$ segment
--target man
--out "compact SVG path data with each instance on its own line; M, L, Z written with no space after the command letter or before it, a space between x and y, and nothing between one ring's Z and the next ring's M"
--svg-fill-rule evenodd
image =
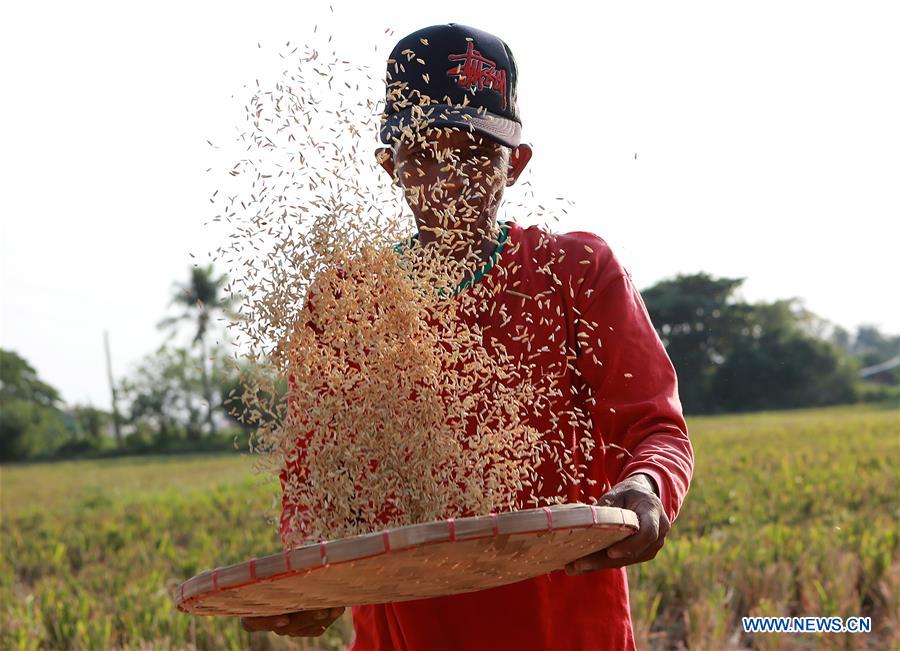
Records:
M641 526L636 533L605 550L577 560L562 570L510 585L473 593L413 601L353 607L354 651L393 649L434 651L484 649L551 650L634 649L625 566L655 558L687 493L693 470L693 454L679 400L675 372L632 279L603 239L585 232L552 235L536 227L525 228L514 222L497 223L496 215L505 187L515 183L532 157L532 149L521 141L521 123L516 102L516 63L508 46L495 35L454 23L421 29L399 41L388 64L388 96L380 139L393 147L378 149L378 162L403 190L414 214L422 246L436 246L463 265L458 292L477 284L493 288L493 299L470 318L512 355L530 360L535 379L552 376L558 390L532 424L549 434L585 428L598 446L592 454L576 458L587 482L565 482L553 466L540 467L540 495L564 494L569 502L591 502L635 510ZM343 612L343 608L243 620L247 630L271 630L281 635L318 636Z

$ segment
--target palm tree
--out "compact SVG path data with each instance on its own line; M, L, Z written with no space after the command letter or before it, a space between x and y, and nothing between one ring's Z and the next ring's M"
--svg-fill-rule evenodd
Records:
M227 275L223 274L215 279L212 265L201 267L195 265L191 270L190 281L186 284L174 283L175 294L170 304L178 304L184 311L176 316L168 317L157 324L158 329L171 328L173 337L179 324L184 321L192 321L196 323L196 333L191 345L200 345L201 353L201 366L204 396L207 404L206 418L211 434L215 434L216 430L212 415L213 411L212 390L207 369L207 347L206 340L211 318L220 313L232 320L237 320L241 316L234 311L233 306L240 297L233 295L225 299L219 292L228 282Z

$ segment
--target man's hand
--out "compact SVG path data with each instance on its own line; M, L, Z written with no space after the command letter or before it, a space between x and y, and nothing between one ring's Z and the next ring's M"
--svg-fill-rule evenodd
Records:
M244 629L251 632L272 631L279 635L286 635L294 637L319 637L345 611L344 607L327 609L303 611L273 616L240 618Z
M613 486L597 503L601 506L613 506L632 510L637 514L639 523L638 531L608 548L584 557L566 565L566 572L570 575L584 574L598 570L620 567L652 560L663 546L665 538L671 526L668 518L657 495L654 480L647 475L638 473Z

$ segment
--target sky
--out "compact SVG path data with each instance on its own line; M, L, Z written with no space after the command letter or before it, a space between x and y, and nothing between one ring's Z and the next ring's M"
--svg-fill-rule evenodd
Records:
M154 325L168 314L175 281L187 281L191 265L210 261L221 237L209 228L209 194L220 180L205 172L216 160L207 142L231 138L242 119L241 86L279 73L278 47L332 36L335 50L349 60L382 72L386 55L401 36L428 25L455 21L493 33L505 40L517 58L523 137L535 150L529 169L537 197L564 197L575 204L553 229L592 231L605 239L642 289L681 272L746 278L740 296L752 302L798 297L806 308L847 329L870 323L889 333L900 332L897 241L900 230L900 87L896 82L896 62L900 60L900 8L890 2L683 2L581 3L376 4L335 2L15 3L6 8L0 30L2 154L0 158L0 346L24 356L67 402L110 407L102 334L108 330L114 375L122 377L166 338ZM510 188L509 199L522 201L523 188Z

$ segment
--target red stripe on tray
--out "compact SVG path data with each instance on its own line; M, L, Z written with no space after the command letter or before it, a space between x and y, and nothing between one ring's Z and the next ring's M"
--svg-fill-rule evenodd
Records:
M292 571L290 552L292 550L285 550L284 555L285 565L288 572Z
M384 547L385 552L391 552L390 537L388 529L382 531L382 535Z
M217 568L213 570L212 575L212 587L214 591L219 589L218 588L218 577L219 569Z
M456 539L455 525L454 518L447 518L447 522L449 531L449 538L450 542L454 542Z
M233 585L221 586L215 591L196 593L185 599L184 593L186 583L194 589L197 577L181 584L179 588L180 596L179 601L176 605L181 612L191 612L194 604L204 601L214 594L236 590L258 582L256 577L255 566L255 558L249 562L252 566L251 580L238 583ZM324 566L320 565L314 567L298 568L288 572L278 572L266 577L265 581L273 581L292 573L311 573ZM351 563L380 555L385 552L376 552L344 561L339 561L333 564ZM598 523L598 526L610 529L629 530L633 529L625 521L624 516L621 524L612 526ZM489 513L493 524L493 537L499 536L498 515L494 513ZM412 550L424 545L439 544L441 540L436 540L420 545L415 545L397 550L391 553L399 553ZM385 551L390 551L389 531L383 530L382 536L386 543ZM487 538L488 535L467 538L466 541ZM537 533L546 529L533 531L517 532L517 534ZM552 511L548 514L548 524L552 524ZM592 525L586 524L571 528L589 527ZM324 549L325 541L321 541L319 549ZM550 510L544 507L545 512Z
M250 577L251 581L257 581L256 568L256 559L251 559L249 563L249 567Z
M552 512L549 507L545 506L541 508L545 512L547 520L547 529L548 531L553 529Z

